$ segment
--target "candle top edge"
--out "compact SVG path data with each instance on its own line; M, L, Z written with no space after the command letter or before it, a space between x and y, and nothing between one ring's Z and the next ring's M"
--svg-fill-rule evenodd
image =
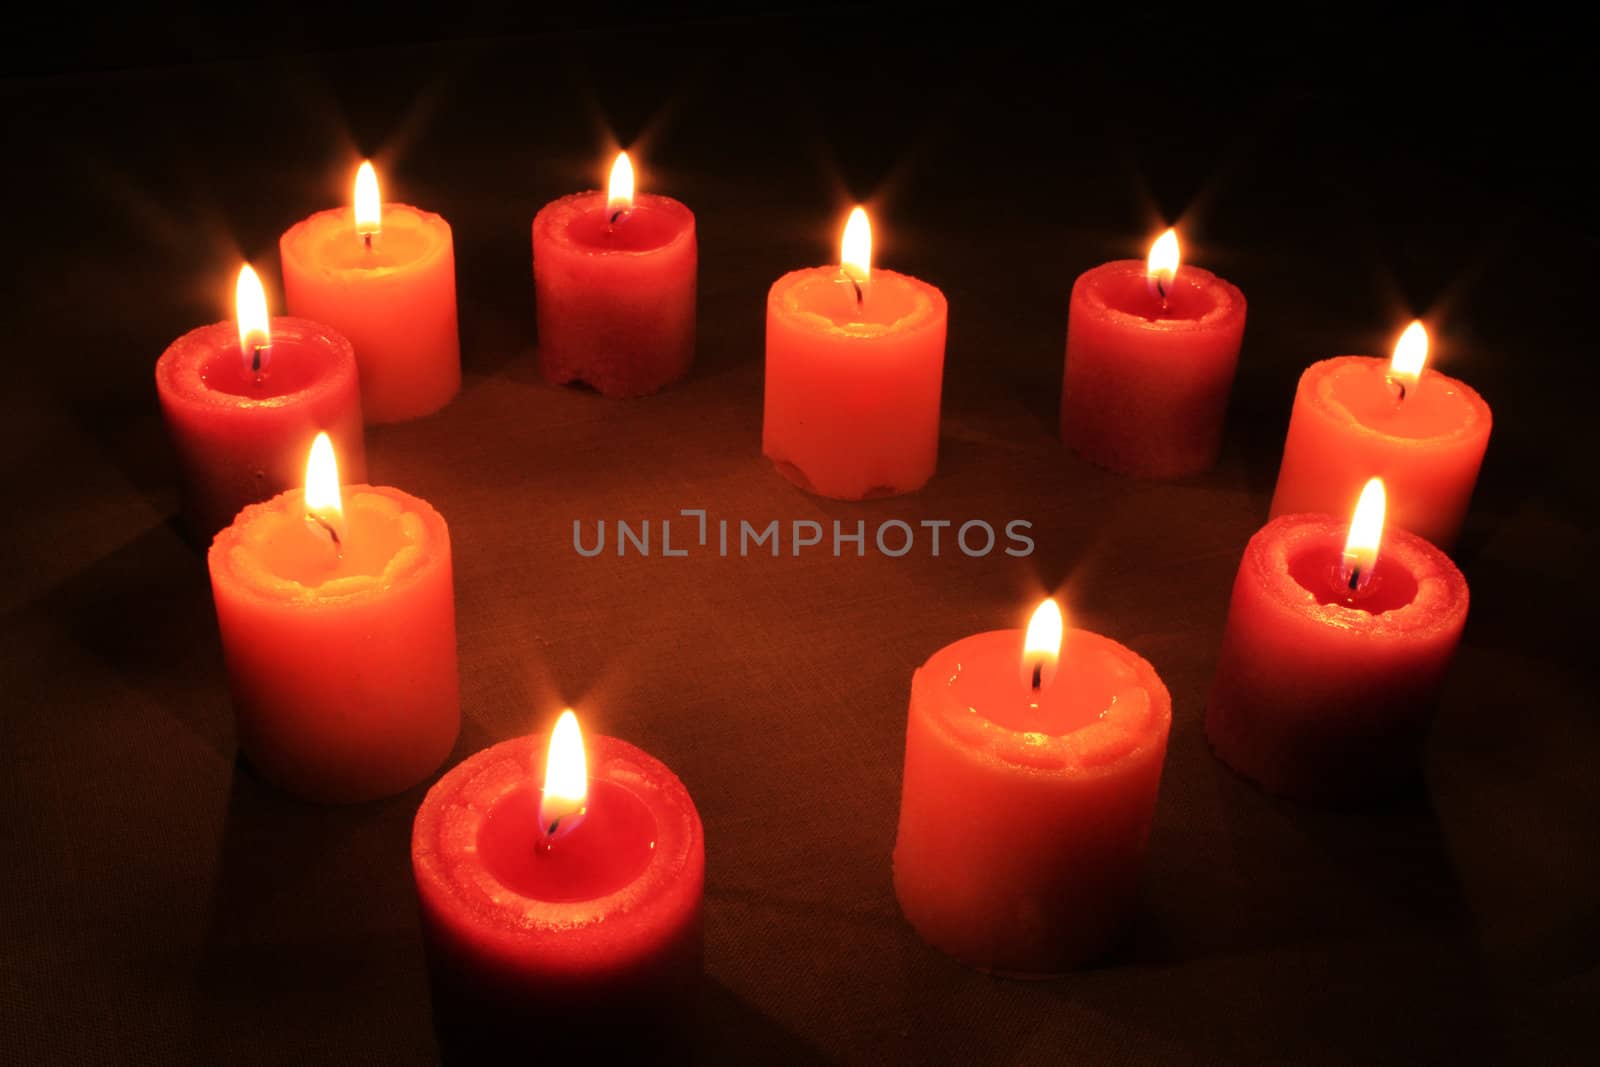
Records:
M265 417L287 409L310 405L331 392L356 387L357 367L353 346L345 336L326 324L294 316L273 316L268 321L276 359L298 358L298 350L316 349L317 358L310 363L313 371L300 387L273 395L254 396L209 385L204 374L211 361L220 358L241 359L237 323L227 320L194 328L173 341L157 360L154 374L162 397L200 407L233 410L248 418L253 414Z
M1091 631L1069 628L1062 639L1063 650L1078 648L1115 665L1114 676L1108 680L1106 710L1096 720L1057 735L1025 730L998 722L953 695L951 673L960 667L964 657L1003 658L995 670L1005 692L1019 671L1014 655L1022 649L1022 629L984 631L952 643L935 652L913 675L912 715L921 714L973 758L1024 773L1073 780L1112 776L1162 750L1171 720L1171 695L1150 662L1117 641ZM1064 666L1057 670L1054 686L1072 685L1071 670Z

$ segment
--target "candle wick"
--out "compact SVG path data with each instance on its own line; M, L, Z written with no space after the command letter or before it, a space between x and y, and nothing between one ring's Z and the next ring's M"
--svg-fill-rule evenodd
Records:
M362 234L363 241L365 249L370 252L373 248L373 234L370 230Z
M1395 390L1397 403L1403 403L1407 396L1408 390L1405 382L1403 379L1391 376L1388 380L1391 387Z
M1036 692L1040 690L1042 686L1042 662L1037 662L1033 665L1032 672L1031 687Z
M564 826L568 834L575 832L582 822L587 812L587 805L581 805L575 809L565 811L550 818L547 824L544 820L545 813L542 807L538 814L538 825L542 835L541 845L546 852L552 851L558 834Z
M307 518L322 529L330 539L340 558L342 558L342 540L336 527L320 514L309 514Z
M1360 566L1354 566L1351 569L1348 581L1348 587L1350 591L1355 592L1359 589L1362 572Z
M1158 275L1156 282L1156 287L1161 303L1162 312L1169 311L1169 302L1167 290L1165 282L1162 277Z
M839 268L839 274L851 284L858 310L864 305L865 287L855 271L845 264L841 264Z
M553 852L557 832L562 822L563 816L556 816L544 830L544 835L541 843L542 849L545 853Z
M264 351L269 347L259 343L253 345L251 368L252 373L256 374L259 379L263 369L263 363Z

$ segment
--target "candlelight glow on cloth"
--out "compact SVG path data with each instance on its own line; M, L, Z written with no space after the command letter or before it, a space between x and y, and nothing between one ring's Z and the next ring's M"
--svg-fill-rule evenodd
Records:
M375 171L370 161L363 161L357 172L354 188L354 213L356 233L362 238L369 250L382 227L380 191Z
M346 532L346 528L337 462L330 437L326 432L318 432L309 453L306 470L304 503L307 521L325 531L336 546L342 546Z
M1394 348L1388 377L1398 387L1401 400L1416 386L1424 367L1429 349L1429 338L1421 320L1413 322L1403 331Z
M1383 532L1386 507L1386 492L1381 478L1372 478L1365 484L1354 512L1342 557L1340 574L1342 583L1352 592L1363 591L1370 581L1376 563Z
M588 775L586 754L582 734L574 712L570 707L562 712L551 734L547 755L543 790L539 805L539 823L547 848L576 829L585 817L588 794Z
M266 370L271 358L271 340L269 319L263 287L255 271L247 262L242 267L236 282L235 302L242 360L247 373L259 375Z
M864 299L870 279L872 251L872 238L870 222L864 209L859 206L852 209L842 236L840 261L842 272L855 288L858 302Z
M624 214L632 210L634 203L635 175L628 155L625 151L619 153L614 163L609 176L607 210L610 222L614 224Z
M1147 277L1152 293L1157 296L1165 307L1172 284L1180 264L1180 251L1175 229L1168 228L1152 245L1147 260Z
M1025 683L1035 692L1049 686L1056 675L1064 631L1063 613L1054 598L1046 598L1034 611L1026 631L1023 645L1022 672Z

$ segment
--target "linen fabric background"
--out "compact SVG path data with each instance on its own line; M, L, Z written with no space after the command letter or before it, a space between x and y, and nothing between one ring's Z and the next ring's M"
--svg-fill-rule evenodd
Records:
M1557 101L1580 97L1546 40L1497 35L1493 27L1343 26L1241 42L1230 28L1159 19L1025 43L1026 27L898 25L838 12L817 16L522 27L495 37L464 21L431 33L390 19L369 35L262 20L264 41L181 21L105 42L20 53L5 84L9 257L0 468L7 513L0 563L0 1045L14 1062L434 1063L438 1057L408 861L410 823L426 785L380 803L327 810L285 798L238 761L202 551L184 541L150 369L166 343L197 324L229 317L238 261L251 257L281 312L275 239L305 214L344 202L360 154L376 156L386 196L444 214L455 231L465 387L439 416L368 431L371 477L429 499L448 520L454 542L464 728L450 762L578 707L588 729L628 738L675 768L696 799L707 831L706 975L687 1053L703 1060L976 1062L1557 1061L1573 1053L1597 991L1596 727L1592 685L1592 338L1585 322L1594 245L1570 190L1592 188L1565 156ZM1416 796L1388 809L1335 814L1264 797L1212 758L1200 727L1235 568L1246 539L1264 521L1297 375L1312 360L1348 351L1384 355L1407 320L1432 315L1438 366L1482 391L1497 422L1460 552L1474 602ZM1173 692L1174 723L1136 928L1103 963L1054 982L1002 982L965 970L921 943L899 916L889 880L910 672L937 648L968 633L1019 624L1053 590L1071 618L1147 656ZM831 261L848 205L872 206L879 263L938 284L951 301L940 469L919 495L847 505L802 495L760 457L763 297L784 270ZM1179 224L1186 256L1243 288L1250 317L1220 466L1183 483L1140 483L1097 471L1056 439L1067 293L1077 273L1109 258L1137 256L1168 221ZM656 397L623 403L545 384L536 373L528 224L547 200L603 181L612 136L632 148L642 188L677 196L697 212L701 252L698 360L687 380ZM866 554L732 557L690 543L685 507L728 520L867 524ZM869 535L886 520L1031 521L1033 556L968 558L951 546L885 559ZM579 557L572 524L651 520L653 555ZM690 556L660 556L660 520Z

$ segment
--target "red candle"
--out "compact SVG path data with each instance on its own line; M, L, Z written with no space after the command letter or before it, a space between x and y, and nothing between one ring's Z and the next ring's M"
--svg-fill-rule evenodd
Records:
M1389 524L1414 532L1448 551L1454 545L1466 514L1491 431L1492 417L1488 404L1468 385L1424 367L1429 340L1421 322L1413 322L1402 335L1389 362L1358 356L1338 357L1313 364L1300 377L1271 511L1272 516L1306 512L1343 513L1369 476L1382 477L1395 501Z
M1051 975L1094 958L1109 948L1125 929L1134 907L1171 719L1171 697L1150 663L1111 639L1077 629L1063 635L1059 609L1046 600L1027 629L981 633L941 649L913 676L899 830L893 858L895 888L903 912L924 939L963 962L994 973L1033 976Z
M1170 229L1153 245L1148 262L1114 260L1079 276L1071 293L1060 420L1062 439L1089 461L1118 473L1143 478L1177 478L1202 472L1215 464L1246 317L1246 301L1239 289L1201 268L1179 264L1176 234Z
M553 383L583 382L606 396L626 397L652 394L686 374L695 355L697 250L694 214L683 204L664 195L634 194L634 175L627 153L620 153L613 166L608 191L573 194L546 205L533 220L532 239L539 353L544 376Z
M300 483L306 453L319 430L330 433L357 479L365 478L365 458L357 367L350 343L327 326L294 318L268 318L264 294L255 272L246 263L236 285L236 322L223 322L195 329L176 340L157 361L155 375L159 400L180 469L183 516L193 535L205 544L243 508Z
M1206 731L1215 752L1226 764L1271 792L1306 799L1356 800L1415 780L1421 744L1431 720L1441 679L1459 641L1469 608L1466 580L1443 552L1421 538L1400 530L1383 531L1384 490L1381 480L1371 480L1348 528L1332 515L1292 515L1272 520L1249 541L1236 579L1219 663L1206 714Z
M866 213L859 207L852 211L842 242L841 265L795 271L781 277L768 292L763 449L779 471L802 488L825 497L853 500L907 493L920 488L934 475L937 459L947 308L942 291L913 277L871 267L871 235Z
M293 314L332 325L352 340L359 363L364 413L370 423L388 423L430 414L447 404L460 387L460 358L452 232L448 223L438 215L399 203L382 204L372 164L364 162L357 174L354 207L326 210L301 221L281 236L280 251L288 307Z
M340 484L328 436L319 434L306 469L306 486L245 509L212 543L208 562L242 751L259 773L289 791L312 800L337 803L362 801L398 793L424 779L449 755L460 725L450 542L445 522L428 503L393 488Z
M574 714L567 710L548 739L525 737L500 743L467 759L433 786L416 814L411 859L436 989L451 1013L463 1013L479 1025L566 1029L576 1025L631 1026L681 1005L700 974L704 849L701 821L686 788L666 766L631 744L605 736L582 737Z

